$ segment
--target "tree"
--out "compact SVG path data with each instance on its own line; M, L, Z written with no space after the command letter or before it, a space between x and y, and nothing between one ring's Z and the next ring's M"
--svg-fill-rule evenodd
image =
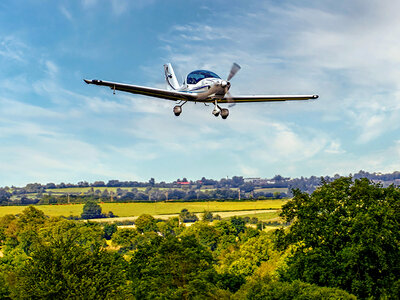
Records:
M82 219L86 219L101 218L105 216L102 214L102 210L100 205L99 205L94 201L87 201L84 206L83 209L81 216Z
M22 214L18 217L18 222L21 227L28 226L32 226L36 227L39 226L45 222L47 218L46 217L43 211L39 210L32 206L30 206L23 210Z
M220 230L216 229L215 226L210 226L208 223L204 222L196 222L196 223L186 229L181 235L182 236L195 236L198 242L204 246L208 247L211 251L214 251L217 247L219 239L221 235L222 234Z
M282 207L281 217L292 224L288 230L282 229L277 232L277 245L283 248L293 245L293 254L288 260L288 268L282 272L282 276L287 280L297 279L322 286L338 287L352 293L361 298L375 298L386 297L391 294L392 287L400 277L400 215L400 189L393 186L384 188L365 179L352 181L351 177L346 177L335 180L331 183L325 183L310 195L297 190L293 190L294 198Z
M267 279L265 280L251 281L242 286L241 290L235 295L234 299L252 299L256 300L269 299L285 299L289 300L300 299L318 300L323 299L333 299L354 300L357 298L353 295L351 295L344 291L336 288L321 287L313 284L306 283L299 281L295 281L290 283L286 282L281 282L277 281L273 282Z
M197 299L210 298L216 289L214 282L216 281L216 273L213 267L213 259L211 253L203 246L199 244L193 236L185 236L180 239L170 235L164 238L159 236L148 243L142 245L134 252L130 261L129 268L128 279L132 281L131 285L134 296L138 299L191 299L195 297Z
M115 246L119 246L121 247L119 252L124 253L128 252L128 251L136 249L137 243L138 243L137 238L139 234L137 230L135 229L125 228L121 228L123 229L119 229L113 234L112 239L112 244Z
M106 240L110 240L111 239L113 234L117 231L117 225L113 223L114 224L105 224L104 227L104 237Z
M157 228L156 220L154 217L148 214L142 214L137 218L135 222L136 228L140 233L147 232L157 232L158 226Z
M212 212L208 211L204 211L201 218L203 222L204 221L211 222L213 221L213 216Z
M158 232L164 236L170 235L174 235L176 236L180 234L181 232L185 230L185 226L180 224L179 219L178 217L174 217L172 218L167 219L169 220L158 222L157 224Z
M191 213L186 209L182 209L179 215L179 217L180 221L185 223L188 222L194 222L198 221L198 217L193 213Z
M232 179L232 187L235 187L236 188L242 185L243 183L244 185L244 180L242 176L238 177L239 176L233 176Z
M11 196L11 194L4 189L0 189L0 204L7 203L9 200Z
M68 299L72 298L89 299L99 299L122 298L126 295L124 291L126 281L124 273L124 260L120 255L102 250L99 244L90 242L102 234L99 227L92 228L85 225L77 225L70 221L61 221L45 230L34 243L31 258L17 271L11 287L12 298L23 299Z
M230 222L235 229L236 231L236 235L239 235L239 233L244 232L246 228L245 220L241 217L235 216L230 219Z

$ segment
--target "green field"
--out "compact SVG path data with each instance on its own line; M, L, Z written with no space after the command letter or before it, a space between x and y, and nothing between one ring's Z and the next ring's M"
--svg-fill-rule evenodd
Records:
M277 192L282 193L286 193L288 192L288 188L259 188L261 189L256 189L253 191L258 192L274 193Z
M256 217L260 221L279 221L282 219L279 217L280 211L269 212L265 212L259 213L255 211L254 213L241 215L239 216L244 217L250 217L248 218Z
M261 210L262 209L280 209L283 204L286 203L286 200L257 200L259 201L223 202L169 202L147 203L104 203L100 204L104 213L111 211L116 215L121 217L138 216L142 214L160 215L165 214L173 214L178 213L185 208L192 212L202 212L205 210L209 210L214 212L225 211ZM36 205L35 207L43 211L47 216L71 216L69 215L79 216L82 212L83 204L67 204L63 205ZM17 214L22 212L27 206L0 206L0 217L9 214Z

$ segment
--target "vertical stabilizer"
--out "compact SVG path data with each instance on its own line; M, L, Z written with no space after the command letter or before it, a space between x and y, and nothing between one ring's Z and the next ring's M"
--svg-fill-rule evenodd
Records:
M168 85L168 86L174 90L178 90L180 86L178 82L171 64L169 63L164 65L164 69L165 73L166 81Z

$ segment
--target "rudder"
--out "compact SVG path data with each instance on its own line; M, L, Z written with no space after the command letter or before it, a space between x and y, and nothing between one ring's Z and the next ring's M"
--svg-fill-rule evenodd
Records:
M165 64L164 67L166 81L169 87L170 87L174 90L178 90L180 86L176 77L173 69L171 64L169 63L167 64Z

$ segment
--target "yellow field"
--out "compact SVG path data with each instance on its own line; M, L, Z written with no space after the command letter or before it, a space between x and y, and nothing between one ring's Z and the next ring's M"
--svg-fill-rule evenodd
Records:
M186 208L191 212L203 212L205 209L213 212L228 211L246 211L272 209L280 209L283 204L286 203L286 200L259 200L257 201L229 202L170 202L148 203L106 203L100 204L104 213L111 211L116 215L122 217L137 216L144 214L158 215L179 213L182 209ZM69 215L79 216L82 212L83 204L68 204L64 205L36 205L35 207L43 211L47 216L71 216ZM17 214L22 212L27 206L0 206L0 217L9 214Z

